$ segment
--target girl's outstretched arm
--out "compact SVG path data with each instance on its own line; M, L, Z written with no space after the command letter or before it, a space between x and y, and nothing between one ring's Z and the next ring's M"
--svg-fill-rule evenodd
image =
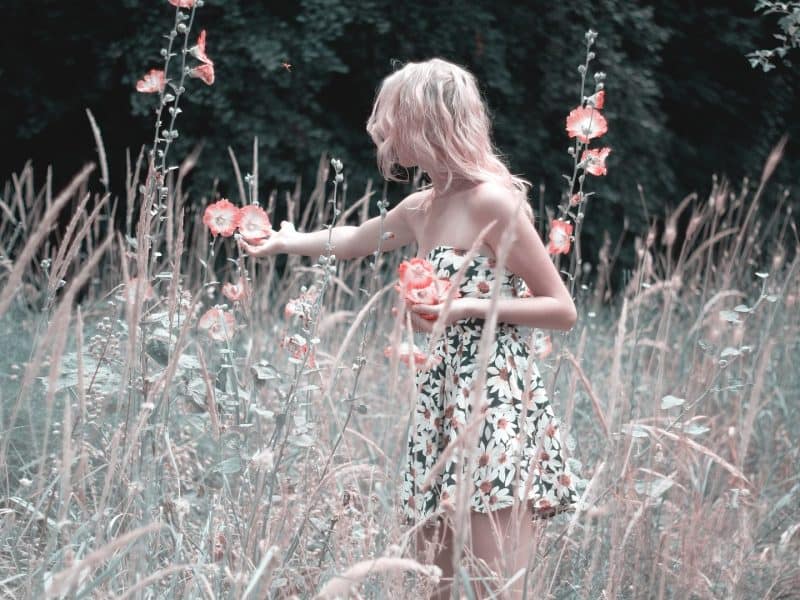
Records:
M330 240L333 247L332 252L339 259L348 259L370 255L377 250L382 231L385 235L380 247L384 251L390 251L416 241L416 237L406 214L410 205L418 204L421 199L417 192L408 196L395 207L387 212L381 229L381 216L376 216L357 226L335 226L330 231ZM317 256L325 254L329 236L329 229L324 229L308 233L297 232L291 223L283 221L280 230L261 240L240 240L240 246L252 256L265 256L279 254L292 254L308 256Z

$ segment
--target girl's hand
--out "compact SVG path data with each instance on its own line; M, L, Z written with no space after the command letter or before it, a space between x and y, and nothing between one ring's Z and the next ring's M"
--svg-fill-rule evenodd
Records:
M268 237L257 240L246 240L242 237L239 241L239 246L247 252L250 256L257 257L269 256L288 252L287 251L289 239L298 235L294 226L290 221L282 221L280 230L272 232Z
M444 320L444 324L448 325L462 319L466 318L466 305L464 299L454 298L451 303L447 313L444 312L444 304L429 305L427 304L413 304L408 307L411 313L412 325L416 331L424 331L430 333L433 329L436 322L440 320Z

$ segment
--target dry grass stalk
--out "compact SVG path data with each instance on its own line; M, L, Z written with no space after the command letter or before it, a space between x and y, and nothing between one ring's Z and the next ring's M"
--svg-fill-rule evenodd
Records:
M383 556L376 559L363 561L351 566L341 575L331 578L323 587L317 596L319 598L341 598L347 595L351 587L359 583L370 574L409 571L416 572L436 581L441 574L437 566L421 564L414 560L406 558L390 557Z

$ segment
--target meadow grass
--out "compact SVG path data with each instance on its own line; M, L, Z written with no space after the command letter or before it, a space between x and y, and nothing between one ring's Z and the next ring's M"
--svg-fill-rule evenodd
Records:
M0 589L6 597L144 597L253 598L323 597L425 598L437 575L401 518L397 498L415 392L411 371L383 357L384 346L410 334L391 314L395 266L413 249L347 262L292 257L257 261L239 255L232 240L212 240L181 185L196 156L168 175L163 208L139 183L143 155L127 171L127 216L116 214L117 200L90 191L91 164L57 195L47 181L37 190L30 164L4 187L2 201L0 296L0 401ZM577 295L580 319L571 332L553 336L553 352L539 361L574 466L583 480L582 511L554 518L542 529L529 556L527 598L791 598L800 586L799 377L796 362L800 344L798 238L788 193L770 215L758 209L770 172L769 165L756 187L746 180L738 191L716 178L707 199L691 195L663 219L667 226L636 238L638 262L619 295L611 295L608 283L614 264L610 240ZM370 189L354 200L330 184L324 156L314 190L268 198L270 215L281 202L301 231L363 217L380 196ZM231 339L219 343L196 328L198 315L222 302L221 284L248 277L252 293L233 307L237 328ZM312 284L320 292L306 320L284 316L285 303ZM513 573L488 574L475 588L494 598ZM309 350L292 357L280 343L289 334L303 334ZM479 564L462 576L478 579Z

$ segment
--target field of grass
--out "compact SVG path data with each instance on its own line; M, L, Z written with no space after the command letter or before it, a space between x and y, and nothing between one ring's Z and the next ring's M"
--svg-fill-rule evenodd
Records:
M86 165L63 190L53 190L50 171L42 181L29 164L1 189L0 223L0 596L10 598L426 598L441 575L401 515L398 496L416 393L412 368L383 352L403 340L426 341L393 315L397 266L415 247L346 262L334 259L335 248L314 260L293 256L256 260L241 253L232 237L211 236L202 207L183 188L198 155L167 167L180 96L187 76L212 84L215 76L202 33L192 50L187 39L200 1L169 0L177 9L165 60L181 55L178 84L150 72L138 91L160 94L154 148L128 160L123 197L111 196L102 137L89 114L98 145L99 163ZM597 258L580 255L580 225L604 207L583 190L584 174L603 175L606 167L585 160L576 139L569 205L558 208L576 222L574 249L554 256L574 295L580 318L568 333L524 330L532 343L549 334L553 348L537 356L581 497L579 511L548 520L536 533L525 572L492 572L457 548L457 597L505 598L512 582L524 576L527 599L784 599L800 597L800 373L800 240L796 226L797 202L786 189L767 213L760 205L787 140L783 138L769 157L757 183L745 179L738 188L716 178L706 197L690 194L636 238L636 267L625 274L623 290L611 291L619 243L607 238ZM260 197L255 142L251 172L244 177L231 151L240 207L261 203L272 218L279 207L300 232L360 221L388 207L384 193L369 186L358 198L342 184L341 163L322 158L312 191ZM581 105L569 115L590 115L586 132L604 102L603 75L595 74L594 101L583 95L594 33L589 30L581 79ZM469 518L463 502L457 503L453 528L466 532ZM543 238L551 208L535 218Z
M289 257L285 264L242 257L231 239L212 239L180 188L189 160L166 181L169 192L161 208L137 193L134 168L128 178L129 198L144 202L115 234L111 228L115 203L88 188L91 164L62 192L36 186L30 166L4 188L2 200L0 295L0 512L0 591L6 598L55 597L310 597L336 588L359 598L422 598L435 578L400 518L397 496L415 387L406 367L384 357L383 348L399 333L391 313L391 286L402 252L383 254L378 261L325 262ZM757 209L762 187L746 182L736 191L722 181L704 198L688 197L666 220L666 232L639 240L639 263L620 296L609 300L604 284L613 265L610 244L577 294L579 322L563 336L552 332L553 352L538 361L582 480L583 511L554 518L542 531L530 556L527 598L792 598L800 587L800 449L800 377L795 363L800 346L798 239L788 195L771 216ZM369 190L358 199L337 198L324 160L316 187L308 196L270 197L269 210L286 201L298 229L312 230L367 209L380 196ZM228 302L236 330L216 341L197 321L208 308ZM284 314L286 302L301 295L302 285L322 290L316 303L309 293L308 321ZM221 295L221 285L248 277L249 294L234 304ZM305 336L308 352L281 343L290 335ZM689 226L680 240L670 231L680 217Z

